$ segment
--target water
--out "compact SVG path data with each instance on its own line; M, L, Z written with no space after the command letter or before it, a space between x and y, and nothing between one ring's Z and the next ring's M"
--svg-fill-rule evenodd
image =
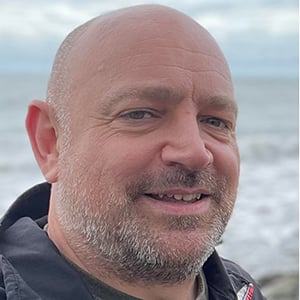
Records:
M253 80L236 80L236 96L239 105L238 138L241 154L241 175L238 199L235 211L224 236L223 243L218 247L221 254L241 264L256 278L270 274L298 271L298 135L298 85L297 80ZM24 128L24 122L28 103L32 99L43 99L45 94L47 78L34 76L1 76L0 81L0 186L0 216L17 196L30 186L44 180L35 162Z
M241 174L238 200L235 211L224 236L224 243L218 249L224 256L229 257L242 265L256 277L267 276L271 273L285 274L292 271L297 272L299 264L298 257L299 234L298 229L298 113L298 80L267 80L263 81L249 80L236 82L236 95L239 105L239 124L238 138L241 155Z

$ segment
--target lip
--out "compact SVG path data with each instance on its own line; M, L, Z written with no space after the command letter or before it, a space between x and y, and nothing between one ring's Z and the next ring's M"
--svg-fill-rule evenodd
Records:
M180 194L184 195L197 194L202 193L200 194L205 194L207 195L211 193L208 190L204 189L188 189L190 190L182 189L169 189L167 190L162 190L146 193L149 194Z
M205 190L189 190L189 191L178 189L167 190L153 193L147 193L142 196L139 201L142 206L147 210L149 210L154 213L170 215L199 215L203 214L209 210L211 199L210 193ZM174 201L163 201L155 199L149 195L152 194L178 194L182 195L201 194L205 194L204 198L194 202L186 202L182 200Z

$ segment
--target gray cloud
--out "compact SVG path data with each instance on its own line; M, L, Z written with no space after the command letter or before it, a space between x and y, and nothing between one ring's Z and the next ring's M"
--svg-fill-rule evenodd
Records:
M297 12L298 4L295 0L291 1L281 0L254 0L246 2L231 0L208 0L204 1L192 0L180 1L168 0L154 2L176 8L190 15L207 28L216 38L228 59L234 74L248 74L257 72L278 75L285 73L296 76L297 72L298 17ZM92 0L67 0L63 1L53 0L48 2L37 0L27 0L25 5L23 0L0 1L0 55L0 73L13 72L39 72L48 73L57 48L67 33L80 24L97 15L111 10L130 5L146 3L148 1L126 1L118 0L100 3Z

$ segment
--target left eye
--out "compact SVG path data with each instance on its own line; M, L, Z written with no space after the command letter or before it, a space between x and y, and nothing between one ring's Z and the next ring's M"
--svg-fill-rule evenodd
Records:
M228 126L225 121L222 120L217 118L211 117L206 119L203 121L210 125L215 127L222 128L227 128Z
M124 118L134 120L139 120L148 119L153 117L153 114L151 112L140 110L136 110L138 111L134 111L128 112L124 114L123 115Z

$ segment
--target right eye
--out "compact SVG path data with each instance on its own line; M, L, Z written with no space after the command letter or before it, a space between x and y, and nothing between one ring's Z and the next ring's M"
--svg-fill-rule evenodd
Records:
M149 119L155 117L154 114L148 111L142 110L137 110L133 111L127 112L123 114L122 113L122 117L129 120L140 120Z

